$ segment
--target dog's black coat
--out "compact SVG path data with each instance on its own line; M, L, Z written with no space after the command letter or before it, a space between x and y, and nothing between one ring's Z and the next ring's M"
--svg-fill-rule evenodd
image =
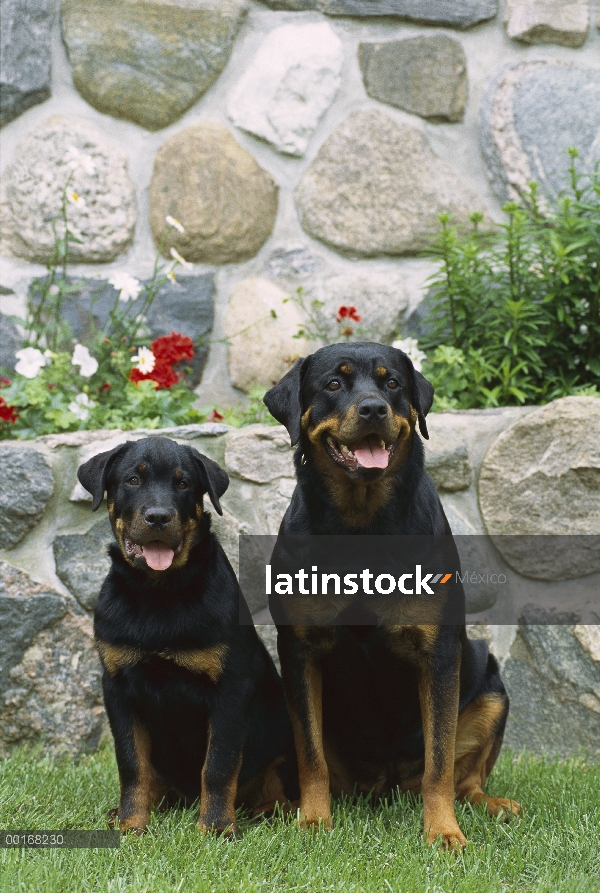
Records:
M234 573L202 507L203 493L208 493L216 510L221 513L219 498L228 486L228 477L218 465L194 449L161 437L151 437L94 457L78 470L79 481L93 494L96 509L107 489L109 513L118 544L110 545L111 569L102 587L95 613L95 634L104 667L103 684L105 703L114 740L121 784L120 828L140 830L147 825L150 807L161 798L194 800L201 796L200 827L220 830L235 827L234 807L241 803L256 810L269 801L297 796L292 734L279 675L254 627ZM174 552L173 564L165 570L151 570L139 548L158 540Z
M424 793L425 828L430 840L441 834L447 845L463 844L464 839L449 808L428 807L442 789L447 802L455 749L452 725L458 712L463 718L464 733L458 732L467 740L475 703L488 737L479 758L481 786L499 751L509 705L497 664L484 641L470 641L463 626L392 630L384 624L300 628L291 624L285 596L271 595L270 606L276 622L283 679L294 726L300 773L301 808L307 824L330 821L326 785L336 794L359 790L385 794L397 787ZM297 486L280 528L280 536L359 534L404 535L452 535L434 484L424 468L424 450L414 426L427 438L426 416L433 399L433 389L402 351L378 344L356 343L331 345L300 361L264 398L274 417L286 426L294 445ZM379 431L391 456L388 469L340 467L340 443L360 443ZM424 736L423 712L425 700L431 734L428 746ZM464 608L464 594L459 583L453 595ZM497 806L481 792L471 799L484 799L492 812ZM460 773L457 768L457 795L471 795L460 790ZM390 445L397 430L398 438L390 453Z

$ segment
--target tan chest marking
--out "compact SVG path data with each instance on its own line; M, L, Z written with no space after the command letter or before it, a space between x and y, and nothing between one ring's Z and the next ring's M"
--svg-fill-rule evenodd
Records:
M119 670L135 665L140 662L154 656L169 660L193 673L200 675L204 674L208 675L212 682L216 683L222 674L228 650L227 645L217 645L204 649L176 650L168 649L161 652L147 652L133 646L113 646L100 639L96 639L96 645L102 662L110 676L114 677Z

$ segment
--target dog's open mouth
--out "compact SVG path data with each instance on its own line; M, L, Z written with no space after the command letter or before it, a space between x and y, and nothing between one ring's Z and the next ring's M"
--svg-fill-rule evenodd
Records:
M168 569L171 565L175 557L180 554L183 544L183 539L174 551L165 543L159 540L154 540L142 545L135 543L126 537L125 542L125 548L128 556L133 557L143 557L150 568L154 570L161 571Z
M341 443L331 436L327 437L326 442L329 453L336 463L352 471L362 468L376 468L383 469L387 468L397 442L387 445L380 435L369 434L353 446L353 448Z

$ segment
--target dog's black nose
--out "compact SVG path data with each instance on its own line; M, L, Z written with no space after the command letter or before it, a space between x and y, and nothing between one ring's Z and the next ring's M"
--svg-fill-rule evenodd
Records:
M361 418L369 422L377 422L386 417L388 409L387 403L380 399L375 398L366 398L361 401L358 407L358 413Z
M166 509L158 507L153 507L148 509L144 513L144 519L149 526L158 529L165 527L169 524L172 518L172 512Z

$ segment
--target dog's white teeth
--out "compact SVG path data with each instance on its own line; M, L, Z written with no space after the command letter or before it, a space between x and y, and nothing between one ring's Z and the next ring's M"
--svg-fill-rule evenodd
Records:
M385 441L382 439L380 442L382 449L386 449Z
M343 454L347 457L352 458L354 458L354 453L346 446L347 445L341 444L341 450Z

